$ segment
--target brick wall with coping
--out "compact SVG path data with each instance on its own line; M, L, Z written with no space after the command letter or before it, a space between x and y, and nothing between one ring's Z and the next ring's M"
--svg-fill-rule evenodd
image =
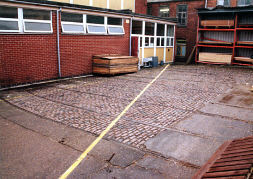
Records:
M56 12L52 12L53 34L0 34L0 86L6 86L39 81L57 78L58 76L57 35ZM125 35L71 35L61 34L60 37L61 63L61 67L62 77L83 75L92 73L92 56L98 54L115 54L129 55L129 31L130 25L124 21Z

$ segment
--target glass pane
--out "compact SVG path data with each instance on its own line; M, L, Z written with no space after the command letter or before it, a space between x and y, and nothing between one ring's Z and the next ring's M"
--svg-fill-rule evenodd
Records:
M170 12L169 6L160 6L159 13L160 17L169 17L169 10Z
M48 23L31 22L30 22L25 22L25 30L34 31L51 31L51 25Z
M171 46L170 43L170 38L167 38L167 42L166 40L167 46Z
M74 22L83 23L83 15L82 14L78 14L66 13L61 13L61 21Z
M145 37L145 46L149 46L149 37Z
M174 35L174 26L168 25L167 26L167 36L173 37Z
M162 46L166 45L164 43L164 38L161 38L161 46Z
M140 47L142 47L142 37L140 37Z
M150 46L153 47L154 45L154 38L152 36L150 39Z
M104 18L105 17L101 16L87 15L87 23L102 24L104 24Z
M182 52L182 56L185 56L186 54L186 46L181 46Z
M0 6L0 17L3 18L18 18L18 12L17 8L2 6Z
M67 24L63 24L64 31L75 32L84 32L84 28L83 25L79 25Z
M171 38L171 41L170 45L173 46L174 44L174 40L175 39Z
M160 38L157 38L157 46L160 46Z
M154 23L146 22L145 25L145 35L154 35Z
M93 33L106 33L106 30L104 26L100 26L88 25L87 28L88 28L88 32Z
M142 21L134 21L133 19L132 24L132 34L142 34Z
M116 18L108 17L108 25L122 25L122 19L120 18Z
M44 20L50 20L50 11L41 10L27 9L23 9L23 18L26 19Z
M179 46L177 46L176 55L181 56L181 46L177 45Z
M157 24L157 36L164 36L165 25L163 24Z
M18 22L14 21L4 21L0 20L0 30L19 30L18 26Z
M110 35L111 34L123 34L124 32L122 27L108 27Z

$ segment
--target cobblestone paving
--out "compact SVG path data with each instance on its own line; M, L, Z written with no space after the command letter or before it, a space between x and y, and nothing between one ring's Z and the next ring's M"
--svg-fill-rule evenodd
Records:
M217 66L200 65L196 66L171 66L160 77L143 95L134 105L112 129L105 137L134 147L143 148L145 142L167 128L172 128L178 122L190 116L207 102L224 93L235 85L248 83L253 84L253 70L248 68L238 67L229 67ZM137 73L123 75L111 77L90 77L78 79L22 90L8 92L5 99L12 104L26 110L49 119L82 129L98 136L109 124L143 89L163 68L159 68L142 70Z

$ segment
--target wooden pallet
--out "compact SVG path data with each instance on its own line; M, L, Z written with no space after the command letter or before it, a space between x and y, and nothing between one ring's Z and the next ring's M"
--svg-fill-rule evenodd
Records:
M129 56L111 55L97 55L93 57L93 73L97 74L112 75L124 73L128 73L137 72L138 70L138 64L139 60L137 57Z
M215 178L219 178L240 179L253 178L253 136L252 136L241 139L239 139L225 142L214 154L208 161L192 178L192 179Z

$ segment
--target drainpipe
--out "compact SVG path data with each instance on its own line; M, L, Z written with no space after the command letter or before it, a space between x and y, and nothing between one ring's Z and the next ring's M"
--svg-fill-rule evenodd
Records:
M61 12L61 7L58 11L57 9L57 48L58 62L58 74L61 79L61 64L60 49L60 36L59 21L59 12Z
M132 29L132 18L131 16L130 23L130 35L129 44L130 42L129 47L129 56L131 56L131 51L132 51L131 47L132 39L131 41Z

